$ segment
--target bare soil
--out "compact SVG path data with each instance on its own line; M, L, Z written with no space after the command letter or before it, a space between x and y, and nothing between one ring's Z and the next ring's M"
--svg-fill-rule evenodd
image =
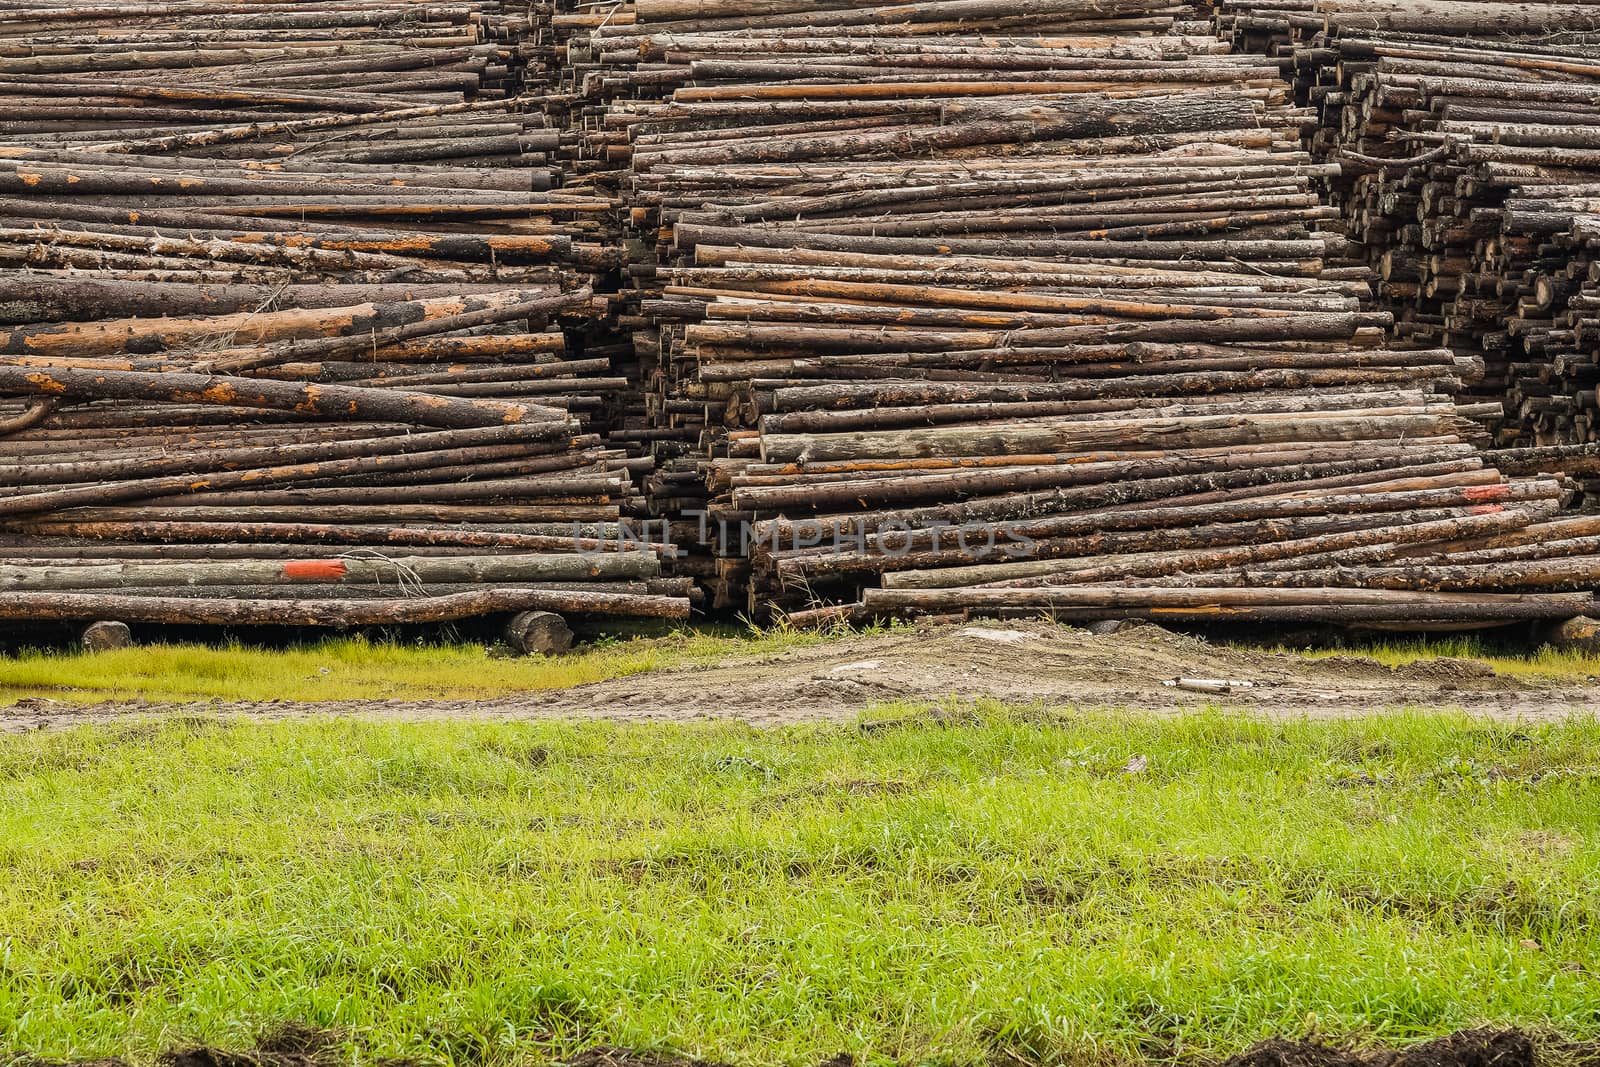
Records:
M1600 711L1600 687L1593 678L1579 681L1497 676L1490 666L1476 660L1433 659L1394 669L1364 657L1307 658L1221 646L1145 624L1107 634L1033 621L934 626L835 641L764 656L735 655L711 666L670 669L560 690L534 691L487 700L205 703L199 704L108 703L81 705L34 699L0 711L0 730L50 729L140 715L230 714L271 720L337 714L390 720L591 718L624 721L738 720L763 726L805 721L850 721L872 705L942 706L992 698L1014 703L1174 712L1211 705L1275 716L1337 717L1405 707L1451 709L1502 719L1537 721ZM1235 682L1221 693L1193 683Z
M1225 1067L1530 1067L1553 1058L1580 1062L1595 1051L1585 1046L1568 1045L1557 1050L1538 1050L1528 1035L1516 1030L1480 1029L1465 1031L1401 1049L1349 1049L1306 1040L1268 1039L1228 1061Z
M1269 1038L1215 1067L1597 1067L1600 1063L1600 1047L1547 1037L1537 1039L1516 1029L1481 1028L1456 1033L1403 1048L1363 1048L1304 1039ZM254 1050L232 1051L202 1046L171 1050L157 1058L162 1067L343 1067L335 1035L307 1027L289 1025L266 1034ZM665 1054L600 1046L555 1063L562 1067L723 1067L713 1062ZM21 1056L16 1062L23 1067L129 1067L125 1061L113 1059L66 1065ZM1196 1067L1211 1067L1210 1062L1179 1055L1154 1058L1149 1064L1192 1064ZM818 1067L853 1067L856 1061L846 1052L819 1063ZM997 1052L996 1062L1028 1063L1026 1058ZM379 1061L382 1067L422 1067L405 1061Z

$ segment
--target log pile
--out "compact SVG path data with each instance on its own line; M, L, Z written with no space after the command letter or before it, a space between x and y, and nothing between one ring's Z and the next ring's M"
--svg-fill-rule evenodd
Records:
M111 617L129 621L353 624L442 619L514 609L681 616L689 609L682 582L662 578L658 549L624 544L617 523L636 507L628 460L588 424L618 381L605 376L604 361L568 358L558 315L586 310L589 293L518 289L475 295L194 317L124 318L15 327L0 365L0 392L19 398L0 410L0 530L6 544L1 617Z
M618 257L606 240L611 200L562 189L550 156L561 136L524 108L521 44L529 19L497 3L290 2L36 5L0 12L0 261L0 477L0 619L70 618L218 624L363 625L539 610L576 614L685 617L689 583L662 575L663 546L633 544L624 525L644 509L637 484L649 465L607 441L629 386L608 349L590 343Z
M1600 278L1587 275L1600 189L1586 184L1591 5L1562 5L1562 26L1528 5L1400 0L1220 0L1214 12L1180 0L630 0L438 5L402 0L122 3L86 8L47 3L0 13L0 85L14 116L0 121L0 384L0 617L349 625L527 611L681 617L700 586L718 607L801 618L967 612L1452 627L1583 614L1600 579L1600 525L1563 512L1578 477L1600 472L1586 438ZM661 539L631 544L624 525L648 515L668 520Z
M1291 71L1299 100L1322 111L1318 130L1308 143L1318 158L1342 164L1342 175L1331 184L1331 200L1351 222L1351 234L1381 273L1380 298L1397 315L1397 337L1485 359L1486 373L1473 391L1483 399L1504 401L1503 418L1492 424L1496 445L1519 448L1600 440L1595 387L1600 384L1592 253L1600 191L1600 45L1600 6L1587 3L1525 4L1420 0L1296 0L1267 3L1221 0L1218 19L1239 47L1275 57Z
M628 204L628 276L652 420L669 448L649 486L666 512L707 512L694 533L714 557L703 561L715 603L747 610L789 609L808 619L852 611L1038 610L1063 585L1084 591L1075 612L1220 611L1215 593L1194 611L1146 588L1202 575L1233 586L1261 568L1318 576L1314 600L1298 589L1274 590L1250 608L1263 619L1285 604L1330 618L1460 622L1464 602L1411 587L1412 601L1347 596L1337 569L1355 561L1378 569L1415 551L1509 535L1555 518L1565 488L1552 478L1506 475L1484 463L1472 444L1495 405L1457 405L1453 398L1483 367L1439 345L1391 344L1388 314L1371 311L1371 272L1316 188L1338 172L1302 149L1317 114L1290 102L1276 60L1230 53L1193 8L1151 0L1119 2L972 0L899 7L778 0L751 11L711 0L637 0L598 12L564 12L571 72L560 103L585 172ZM1533 582L1482 595L1497 620L1570 609ZM1016 590L969 599L950 590L1015 582ZM864 591L865 607L811 609Z

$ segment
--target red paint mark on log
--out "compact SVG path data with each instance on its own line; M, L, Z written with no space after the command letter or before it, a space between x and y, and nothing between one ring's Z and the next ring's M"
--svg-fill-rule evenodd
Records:
M1471 501L1497 500L1506 498L1509 494L1511 489L1509 485L1498 484L1465 488L1464 496Z
M283 577L294 579L342 579L346 573L346 564L341 560L306 560L286 562L283 567Z

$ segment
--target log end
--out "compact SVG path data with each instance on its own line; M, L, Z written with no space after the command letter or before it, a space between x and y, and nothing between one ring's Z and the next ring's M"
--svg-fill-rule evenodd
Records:
M130 627L123 622L102 620L91 623L82 630L80 640L82 646L86 651L99 652L132 647L133 643Z
M560 614L543 611L525 611L517 614L507 623L503 631L503 639L517 652L527 655L555 655L571 650L574 635Z
M1545 635L1546 643L1559 650L1590 654L1600 653L1600 621L1590 616L1578 616L1549 625Z

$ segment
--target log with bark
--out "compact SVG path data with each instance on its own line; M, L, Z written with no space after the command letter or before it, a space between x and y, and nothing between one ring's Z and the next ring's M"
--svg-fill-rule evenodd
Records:
M556 163L564 132L523 99L553 88L553 72L532 59L545 13L486 0L443 6L404 0L159 7L119 0L88 8L46 2L0 12L0 512L5 618L60 617L75 603L97 618L137 621L341 625L539 610L681 616L692 600L683 586L658 587L672 554L647 519L640 485L652 458L635 440L608 441L632 407L631 352L605 333L619 264L615 199L579 182L568 187Z
M1281 62L1301 102L1319 109L1322 118L1306 144L1316 157L1339 166L1328 197L1350 223L1350 238L1380 273L1379 304L1397 316L1396 336L1483 361L1486 373L1467 391L1503 408L1489 423L1497 446L1519 448L1580 444L1599 439L1594 388L1600 382L1592 307L1600 304L1591 274L1600 178L1600 131L1593 114L1600 97L1600 60L1589 40L1598 11L1590 5L1463 2L1308 0L1291 4L1220 0L1218 22L1238 47Z
M1237 570L1259 563L1326 569L1330 558L1367 560L1477 534L1511 533L1554 516L1568 485L1494 470L1476 450L1490 406L1456 403L1485 367L1442 344L1392 343L1361 251L1317 195L1342 169L1304 148L1317 114L1293 101L1276 59L1229 51L1195 10L1175 5L992 2L889 10L784 0L745 17L703 1L636 0L595 26L564 16L573 94L550 109L581 132L570 165L627 202L631 321L657 427L674 432L648 485L660 508L688 511L674 533L701 557L715 602L747 610L804 609L916 574L930 587L985 584L1029 572L1079 584ZM868 599L871 610L901 611L893 599Z
M1455 626L1586 613L1600 577L1600 529L1562 512L1600 467L1584 447L1597 401L1600 207L1594 5L1382 0L954 0L886 6L847 0L561 0L521 9L486 0L444 8L395 0L286 1L194 12L121 3L0 13L0 415L0 616L333 625L539 612L682 615L695 578L719 607L818 618L974 612Z

